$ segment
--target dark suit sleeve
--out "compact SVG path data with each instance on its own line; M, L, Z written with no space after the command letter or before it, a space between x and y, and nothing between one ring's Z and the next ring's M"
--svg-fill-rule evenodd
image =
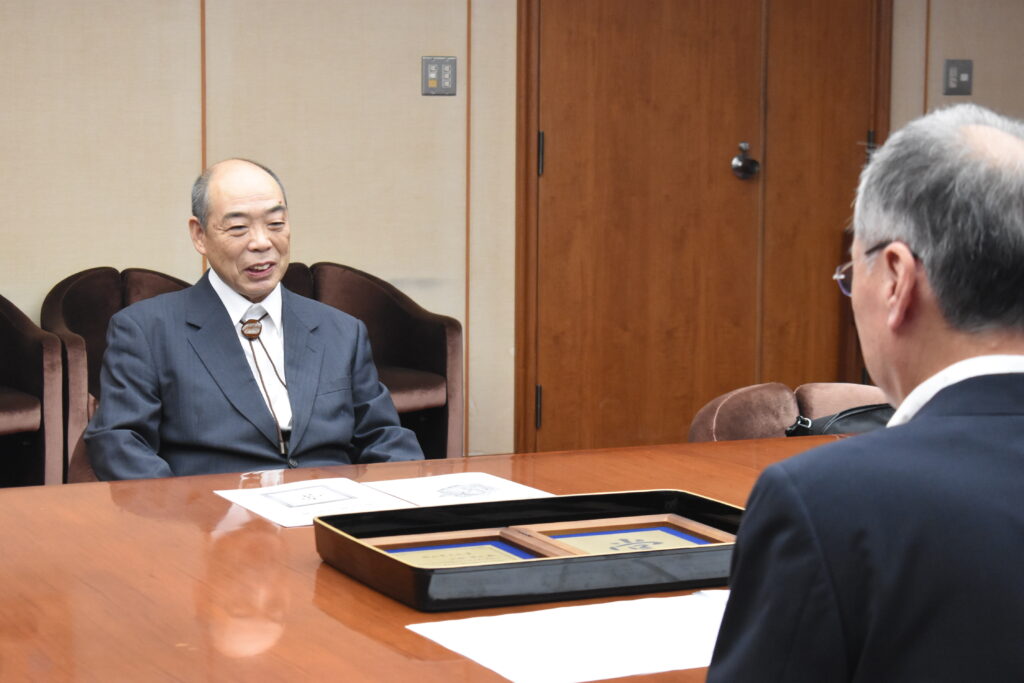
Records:
M359 322L352 369L354 426L352 443L355 449L354 461L360 463L423 459L423 454L414 433L400 426L400 422L389 392L380 381L374 364L365 324Z
M824 562L818 538L803 501L785 469L775 466L765 471L752 492L737 539L730 580L730 595L716 645L708 679L709 683L814 681L820 683L848 680L848 667L839 611L831 577Z
M101 480L167 477L173 474L167 462L159 456L162 405L152 351L139 323L121 311L110 320L101 378L101 400L85 434L89 457L94 470Z

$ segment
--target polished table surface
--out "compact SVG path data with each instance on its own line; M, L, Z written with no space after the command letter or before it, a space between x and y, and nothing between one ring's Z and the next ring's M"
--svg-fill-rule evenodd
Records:
M265 521L231 513L229 503L211 491L255 485L255 476L237 474L0 490L0 680L167 681L257 680L262 681L504 681L495 673L404 628L413 623L599 602L592 600L443 613L421 613L380 594L322 563L315 550L312 527L282 528ZM742 506L758 474L766 465L836 437L796 438L640 447L574 452L469 457L449 460L291 470L283 473L283 481L342 476L367 481L471 471L487 472L558 494L665 488L687 490ZM647 677L665 680L704 680L704 669Z

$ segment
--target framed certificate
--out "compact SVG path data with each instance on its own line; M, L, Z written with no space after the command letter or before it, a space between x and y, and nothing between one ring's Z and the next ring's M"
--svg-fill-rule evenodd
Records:
M538 555L497 538L492 539L457 543L446 543L426 544L408 547L387 549L387 552L395 556L401 561L420 567L448 567L511 562L526 559L535 559Z

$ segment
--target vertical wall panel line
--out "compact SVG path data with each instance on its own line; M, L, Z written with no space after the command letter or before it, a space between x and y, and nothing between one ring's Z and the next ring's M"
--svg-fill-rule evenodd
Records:
M927 113L929 108L928 104L929 100L929 82L930 60L931 52L930 48L931 36L931 7L932 5L931 0L926 0L925 30L924 45L925 50L924 55L924 71L923 98L921 114L923 115Z
M201 160L200 174L207 168L207 75L206 48L206 0L199 0L200 42L200 110L201 148L200 152ZM207 268L207 260L205 254L201 258L201 272L205 272Z
M761 4L761 24L760 119L761 160L768 163L767 170L762 168L758 181L758 214L755 279L756 283L754 383L761 383L766 381L763 376L764 366L765 282L766 226L766 183L771 168L768 147L768 100L769 19L770 5L769 0L763 0Z
M463 336L464 343L463 370L463 453L467 455L470 451L469 437L470 407L470 354L471 240L471 196L472 182L471 178L472 164L471 160L472 148L471 73L472 51L472 19L473 5L472 0L466 0L466 47L464 87L465 95L466 140L465 145L465 254L464 313Z
M201 135L201 172L207 168L207 75L206 52L206 0L199 0L200 38L200 85L201 107L200 115Z

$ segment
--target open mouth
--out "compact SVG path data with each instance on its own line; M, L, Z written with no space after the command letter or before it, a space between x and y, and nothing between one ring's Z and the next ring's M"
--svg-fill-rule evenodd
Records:
M255 275L259 275L265 273L273 267L273 263L262 263L246 268L246 271Z

